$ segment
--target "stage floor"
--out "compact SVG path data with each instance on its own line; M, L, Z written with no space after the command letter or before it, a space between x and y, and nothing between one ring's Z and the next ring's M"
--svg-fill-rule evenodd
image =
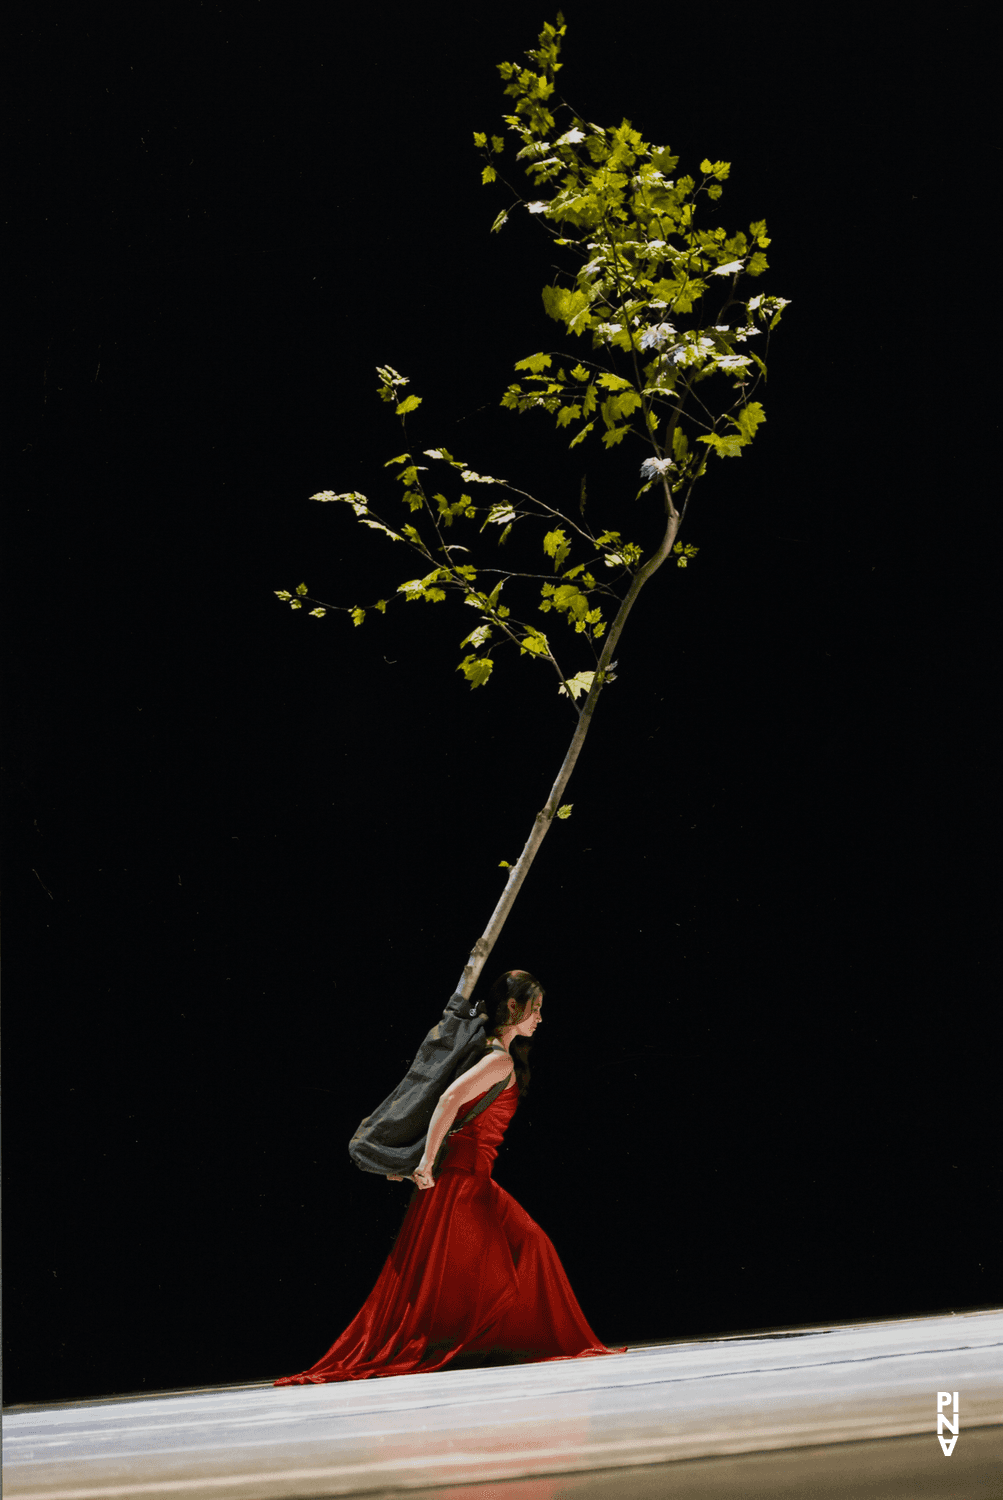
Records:
M660 1500L661 1496L820 1497L853 1496L987 1500L1003 1493L1003 1309L634 1347L622 1356L280 1389L267 1384L6 1409L3 1414L3 1490L8 1500L140 1500L290 1500L359 1495L430 1500ZM958 1391L960 1430L955 1450L946 1458L937 1437L937 1391Z

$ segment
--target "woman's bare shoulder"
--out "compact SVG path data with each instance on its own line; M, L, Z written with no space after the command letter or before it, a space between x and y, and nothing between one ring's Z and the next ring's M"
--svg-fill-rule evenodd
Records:
M507 1076L512 1070L512 1060L505 1050L492 1050L470 1069L458 1077L450 1086L447 1092L456 1103L464 1103L491 1088L494 1084Z

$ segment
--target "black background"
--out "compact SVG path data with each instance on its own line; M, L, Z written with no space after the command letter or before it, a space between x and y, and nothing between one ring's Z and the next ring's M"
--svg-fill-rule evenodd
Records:
M427 7L93 6L11 27L9 306L12 350L5 561L4 1401L13 1403L279 1377L313 1364L357 1311L392 1243L411 1189L359 1173L345 1151L357 1122L391 1090L453 989L560 763L573 719L540 665L500 657L492 684L472 694L455 669L466 620L452 606L397 605L362 626L290 612L273 593L300 583L334 604L370 603L408 573L398 552L311 493L361 489L394 520L399 502L384 461L404 446L392 410L376 399L375 365L392 363L424 398L408 444L444 444L473 466L569 506L586 472L593 512L649 542L633 451L567 447L548 419L498 408L515 361L560 339L539 298L554 259L543 229L523 213L490 235L506 189L482 187L472 131L501 129L500 60L518 60L551 13L520 2L454 19ZM792 299L771 345L766 425L741 461L713 462L685 522L695 565L663 570L639 600L567 797L575 811L550 831L485 973L527 966L548 989L531 1088L510 1129L495 1174L551 1235L590 1323L610 1343L990 1305L1000 1301L997 1132L988 1101L997 900L997 784L991 777L990 572L996 541L993 207L1002 145L989 117L990 6L625 10L569 2L560 88L585 117L671 144L689 170L705 155L734 163L718 213L731 229L765 216L773 241L762 289Z

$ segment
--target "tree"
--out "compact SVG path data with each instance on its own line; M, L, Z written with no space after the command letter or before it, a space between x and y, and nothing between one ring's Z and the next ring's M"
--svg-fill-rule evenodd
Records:
M514 365L524 379L508 385L500 405L518 411L543 410L572 433L569 450L589 441L597 428L606 450L638 438L646 448L636 500L654 490L663 511L662 538L648 556L619 529L587 522L584 480L575 513L554 507L506 480L477 473L441 446L423 449L435 471L408 449L391 458L412 522L388 525L362 493L322 491L311 499L348 505L362 525L378 530L422 559L423 575L400 582L394 594L367 606L333 606L312 598L304 584L277 597L317 617L341 608L360 626L369 607L385 613L391 598L436 603L454 597L476 610L479 622L459 643L466 652L458 666L473 690L490 682L498 650L508 646L552 669L577 722L562 765L482 936L472 949L457 991L470 996L553 818L567 818L572 807L561 802L603 689L616 679L614 653L639 592L670 558L684 568L699 550L678 540L695 484L705 473L709 457L738 458L766 417L754 393L766 379L769 338L788 300L760 293L740 297L739 284L768 270L766 221L752 222L748 234L696 226L699 199L718 200L731 163L703 160L699 176L672 177L679 159L665 146L650 145L625 118L615 130L593 125L554 91L565 22L560 12L526 55L532 65L499 64L505 95L515 100L515 113L502 116L536 196L527 201L501 174L505 137L474 132L485 184L504 181L514 198L491 225L499 233L517 205L533 216L572 265L542 292L545 312L577 340L591 334L592 357L551 351L532 353ZM537 611L562 616L590 664L572 672L562 665L550 636L525 617L539 572L487 565L447 533L483 549L486 530L501 548L515 529L543 523L542 549L554 572L538 589ZM378 368L380 398L393 404L404 431L423 398L404 392L410 380L388 366ZM495 498L478 502L457 484L496 487ZM436 472L449 495L421 477ZM762 357L749 343L763 335Z

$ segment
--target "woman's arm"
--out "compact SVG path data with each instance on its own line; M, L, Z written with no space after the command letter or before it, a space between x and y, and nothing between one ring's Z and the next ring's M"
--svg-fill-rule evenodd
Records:
M422 1159L414 1174L414 1179L421 1188L434 1186L431 1169L441 1145L463 1105L484 1093L511 1071L511 1059L496 1052L489 1055L453 1082L442 1094L431 1118Z
M475 1065L455 1079L441 1096L440 1103L446 1101L452 1105L455 1115L461 1106L476 1098L512 1072L513 1064L509 1054L495 1051L488 1054Z

